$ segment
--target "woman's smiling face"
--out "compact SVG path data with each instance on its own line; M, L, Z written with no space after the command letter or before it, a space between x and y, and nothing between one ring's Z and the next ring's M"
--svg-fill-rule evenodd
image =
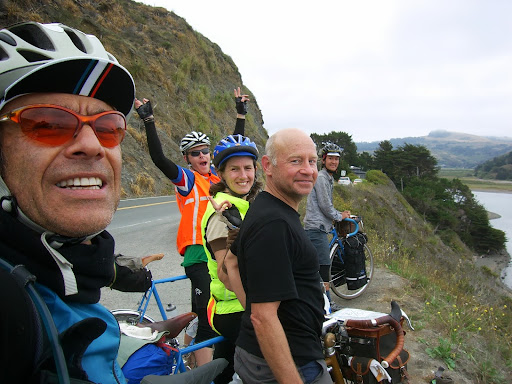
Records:
M231 191L239 195L244 195L248 194L254 184L256 168L255 167L253 158L248 156L233 156L226 161L226 168L218 174L224 181Z

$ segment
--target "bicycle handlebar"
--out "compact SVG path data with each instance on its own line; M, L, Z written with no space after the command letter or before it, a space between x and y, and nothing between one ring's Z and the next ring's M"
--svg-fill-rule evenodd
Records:
M399 354L402 350L404 345L404 333L400 323L388 314L379 318L374 319L370 319L358 320L352 319L346 320L345 325L351 327L356 328L360 328L364 329L373 328L383 324L388 324L394 328L395 333L397 337L396 343L394 349L390 352L388 356L384 358L381 364L384 368L388 368L391 363L397 358Z
M354 225L355 223L355 228L354 232L352 232L346 235L346 237L350 237L356 235L358 233L359 229L359 225L357 221L351 218L346 218L341 221L348 221L353 223Z

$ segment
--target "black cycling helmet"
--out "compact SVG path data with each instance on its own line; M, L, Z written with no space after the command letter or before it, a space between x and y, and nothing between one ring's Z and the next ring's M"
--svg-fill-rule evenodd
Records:
M256 144L249 138L238 134L236 135L230 135L221 140L214 149L212 162L216 168L219 168L223 162L234 156L248 156L257 161L259 153Z
M24 94L42 92L66 93L92 97L103 101L127 116L132 108L135 96L135 87L133 79L127 70L119 64L115 57L108 53L96 37L59 23L45 24L34 22L24 22L0 30L0 108L13 99Z
M329 141L329 142L322 143L323 146L321 150L321 155L322 159L325 159L327 155L332 156L336 156L340 157L343 150L343 148L342 148L336 144Z

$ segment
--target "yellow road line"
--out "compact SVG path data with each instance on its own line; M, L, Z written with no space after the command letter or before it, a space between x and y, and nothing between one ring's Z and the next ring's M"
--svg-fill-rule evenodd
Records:
M121 210L138 208L152 206L166 204L173 203L177 201L175 200L171 200L173 201L168 201L164 202L154 203L141 205L126 207L122 207L117 209L117 210Z

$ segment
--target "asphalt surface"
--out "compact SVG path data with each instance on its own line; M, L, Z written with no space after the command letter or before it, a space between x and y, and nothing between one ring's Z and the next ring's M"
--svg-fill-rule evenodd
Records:
M177 207L174 196L163 197L122 200L112 222L107 229L113 236L116 242L116 253L140 257L155 253L164 253L165 257L161 260L150 263L149 267L155 280L184 274L184 268L180 265L184 258L176 250L176 235L181 215ZM177 306L176 310L165 313L170 317L190 311L191 307L190 300L191 295L189 279L157 285L157 290L165 309L169 302ZM100 302L109 309L136 309L143 293L129 293L103 288ZM161 319L155 300L151 298L147 314L157 320Z

